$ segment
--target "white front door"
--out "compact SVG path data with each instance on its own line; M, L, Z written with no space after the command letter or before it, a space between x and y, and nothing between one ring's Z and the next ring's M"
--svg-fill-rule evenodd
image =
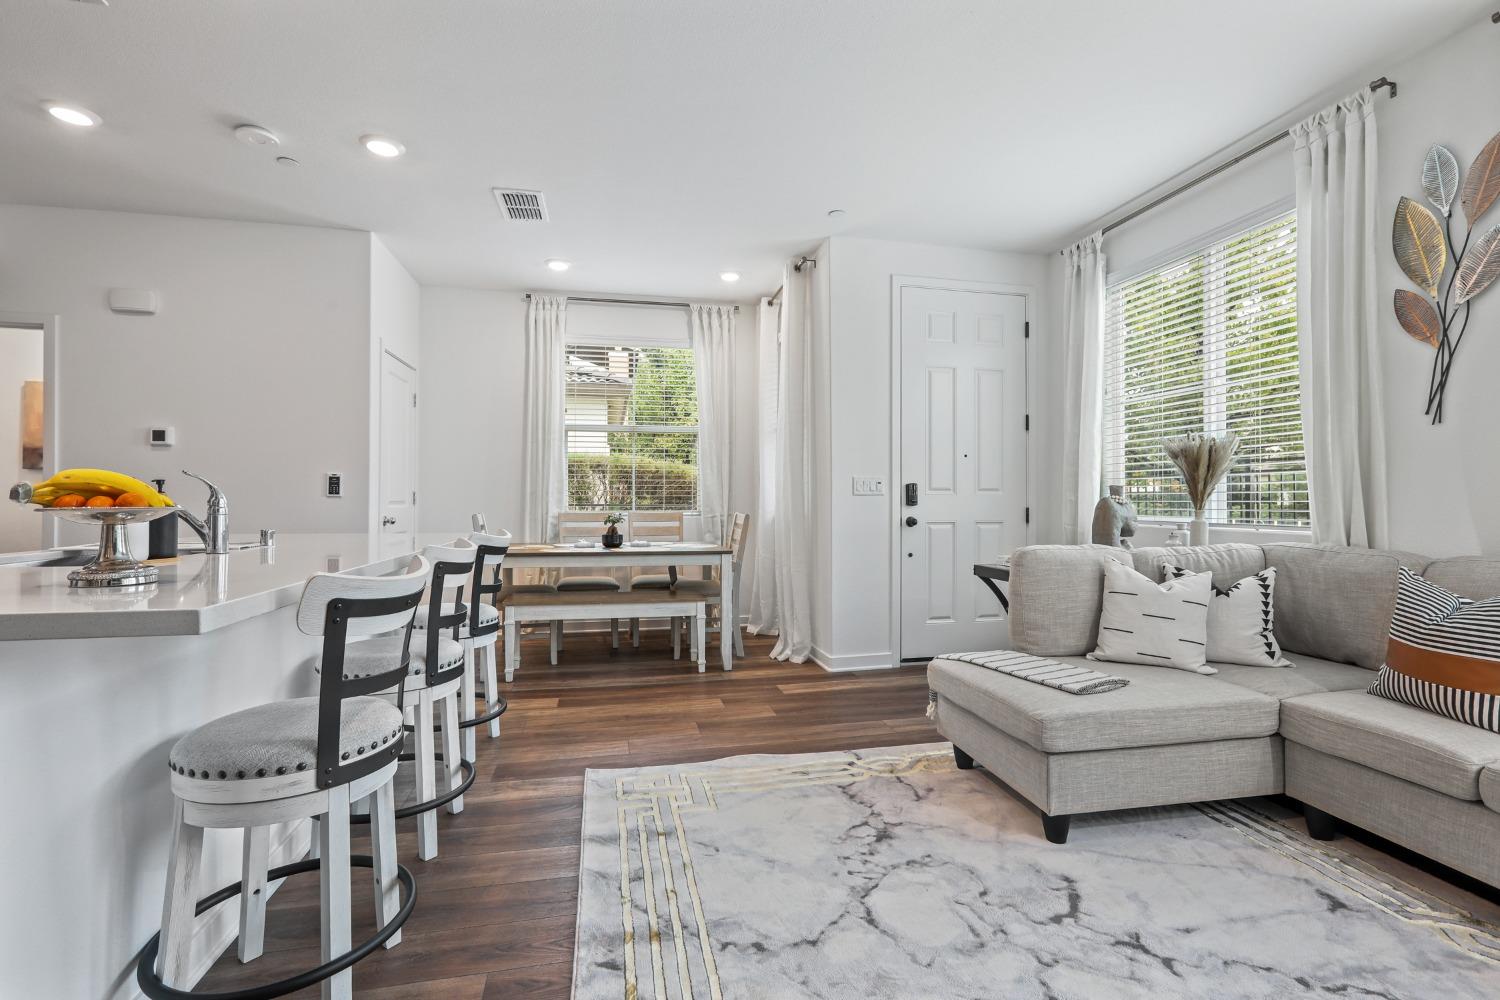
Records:
M1026 543L1026 297L1018 294L901 286L901 472L898 497L901 579L901 655L903 659L996 648L1006 642L1007 628L1000 604L971 571L976 562L991 562Z
M380 459L378 505L382 553L388 556L412 551L415 546L417 415L416 371L394 355L383 353L380 405Z

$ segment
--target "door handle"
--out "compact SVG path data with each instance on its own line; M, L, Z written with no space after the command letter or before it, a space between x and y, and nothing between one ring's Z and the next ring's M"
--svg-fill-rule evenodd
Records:
M397 524L397 519L393 516L382 516L382 526L389 526Z
M915 527L918 523L918 519L914 516L907 516L904 522L907 527Z

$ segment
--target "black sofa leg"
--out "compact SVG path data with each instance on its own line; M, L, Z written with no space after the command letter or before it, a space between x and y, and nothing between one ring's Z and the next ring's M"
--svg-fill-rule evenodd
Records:
M1065 844L1069 835L1071 816L1055 816L1043 814L1042 818L1045 836L1048 841L1054 844Z
M975 765L974 759L955 744L953 750L956 766L958 769L963 770L973 769Z
M1329 841L1335 838L1337 831L1337 820L1331 815L1315 807L1304 803L1303 811L1309 835L1313 839L1320 841Z

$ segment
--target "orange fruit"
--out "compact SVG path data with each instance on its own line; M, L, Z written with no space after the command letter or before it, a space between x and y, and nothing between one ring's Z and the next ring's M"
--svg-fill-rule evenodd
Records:
M83 505L90 508L112 507L115 503L110 497L104 496L96 496L88 499Z
M85 498L78 494L70 494L59 495L50 506L57 508L75 508L84 506L85 502Z
M147 501L141 494L130 492L126 492L115 498L113 502L113 506L120 507L136 508L149 506Z

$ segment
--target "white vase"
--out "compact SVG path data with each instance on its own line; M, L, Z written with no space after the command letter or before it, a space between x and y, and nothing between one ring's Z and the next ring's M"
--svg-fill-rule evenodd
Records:
M1193 546L1203 546L1208 544L1208 525L1201 511L1196 511L1195 515L1190 524L1189 535L1189 544Z

